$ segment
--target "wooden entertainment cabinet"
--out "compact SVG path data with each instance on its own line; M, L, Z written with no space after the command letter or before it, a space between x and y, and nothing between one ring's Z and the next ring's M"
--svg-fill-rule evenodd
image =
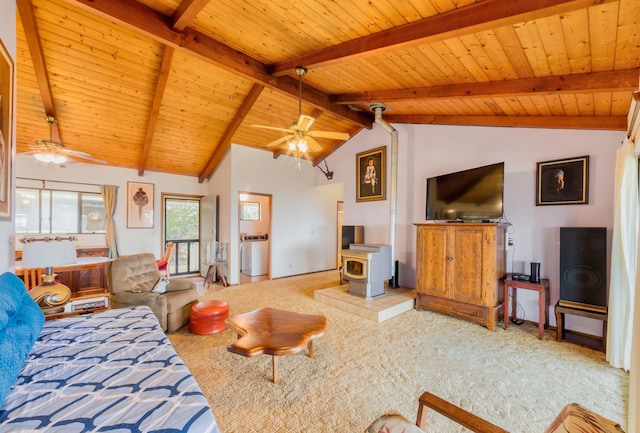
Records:
M426 309L447 314L483 325L493 332L498 322L503 306L503 297L502 282L506 275L506 225L495 223L459 223L431 223L417 224L416 277L416 310Z

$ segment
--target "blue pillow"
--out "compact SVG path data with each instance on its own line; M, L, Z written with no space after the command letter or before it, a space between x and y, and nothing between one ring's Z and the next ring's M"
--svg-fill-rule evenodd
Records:
M28 294L22 281L14 273L6 272L0 276L0 408L12 386L16 381L27 357L42 329L44 322L44 313Z

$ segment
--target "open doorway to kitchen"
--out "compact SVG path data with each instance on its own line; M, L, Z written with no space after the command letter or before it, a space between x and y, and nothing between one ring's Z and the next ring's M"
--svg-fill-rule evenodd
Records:
M243 284L270 279L271 271L271 235L272 195L249 192L239 192L239 220L238 224L239 232L239 246L240 264L239 283Z

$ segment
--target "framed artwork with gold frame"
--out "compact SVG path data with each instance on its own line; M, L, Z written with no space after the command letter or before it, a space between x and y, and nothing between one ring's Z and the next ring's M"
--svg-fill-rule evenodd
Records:
M356 154L356 201L361 202L368 201L385 200L386 196L386 146L374 149Z
M588 204L589 200L588 188L589 184L589 155L559 160L537 162L537 177L536 206L549 205Z

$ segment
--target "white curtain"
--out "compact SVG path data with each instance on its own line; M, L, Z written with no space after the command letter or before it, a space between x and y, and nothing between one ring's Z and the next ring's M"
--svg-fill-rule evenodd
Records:
M638 373L640 331L633 334L634 325L640 323L640 318L634 312L636 304L640 304L640 299L636 299L637 283L640 277L637 272L639 261L639 220L640 212L638 178L638 159L633 141L626 139L623 145L617 152L614 199L614 214L609 295L607 345L606 354L607 359L612 366L630 371L628 433L639 433L637 413L638 387Z

